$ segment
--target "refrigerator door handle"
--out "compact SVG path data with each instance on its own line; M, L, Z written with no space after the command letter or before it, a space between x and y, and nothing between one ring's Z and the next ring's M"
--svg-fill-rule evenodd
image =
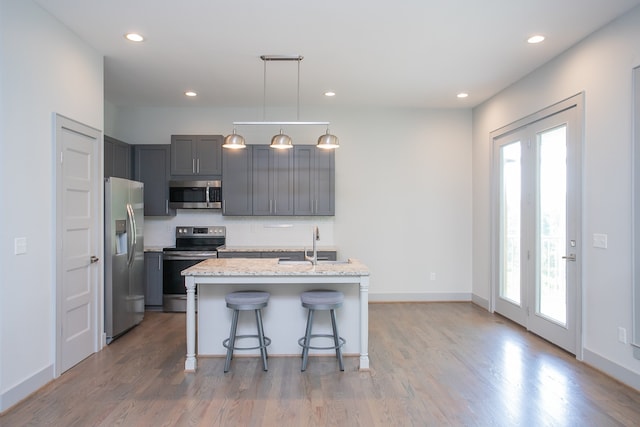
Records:
M135 223L133 211L131 204L126 205L129 227L130 227L131 235L128 251L128 265L131 266L133 262L135 253L135 243L136 239L135 232Z

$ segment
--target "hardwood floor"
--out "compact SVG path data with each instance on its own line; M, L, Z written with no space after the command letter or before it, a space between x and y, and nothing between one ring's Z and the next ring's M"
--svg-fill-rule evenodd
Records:
M183 373L185 348L185 314L148 312L143 323L102 351L90 357L0 416L0 426L307 426L459 426L640 426L640 393L577 361L570 355L497 315L493 315L469 303L399 303L370 305L370 372L357 372L358 357L345 357L345 372L338 371L336 357L311 357L306 373L300 372L300 359L296 357L273 357L269 359L269 372L263 372L260 357L235 357L229 374L223 374L224 358L200 358L198 373Z

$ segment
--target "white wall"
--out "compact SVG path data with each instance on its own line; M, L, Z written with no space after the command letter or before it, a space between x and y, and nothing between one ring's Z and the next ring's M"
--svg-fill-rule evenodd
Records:
M162 246L172 242L174 225L226 224L230 245L310 245L311 226L318 223L321 234L320 245L337 246L340 258L359 258L371 268L370 292L372 300L471 300L471 110L327 109L301 111L301 120L331 121L331 132L339 136L342 146L336 151L336 217L311 218L241 218L223 217L219 214L182 211L174 219L146 219L146 246ZM170 143L170 134L229 134L234 121L261 120L261 110L234 108L216 109L194 108L118 108L114 137L133 144ZM296 143L313 144L324 128L286 129ZM267 143L277 129L238 128L250 143ZM268 228L280 224L292 225L292 228ZM282 120L292 120L284 111ZM435 273L435 280L430 280L430 272Z
M633 358L631 346L618 342L618 327L626 328L630 337L632 329L631 187L632 107L632 68L640 64L640 8L636 8L477 108L473 112L473 294L479 300L488 301L490 297L490 132L584 90L585 98L583 157L583 211L582 248L583 332L585 361L640 389L640 361ZM608 246L606 250L593 248L591 243L594 232L608 234Z
M55 349L54 340L55 313L53 279L54 256L53 189L53 164L52 113L56 112L99 129L103 126L103 58L30 0L2 0L0 6L0 190L2 195L0 213L0 343L0 412L52 379ZM15 237L27 237L27 254L13 255L13 243Z

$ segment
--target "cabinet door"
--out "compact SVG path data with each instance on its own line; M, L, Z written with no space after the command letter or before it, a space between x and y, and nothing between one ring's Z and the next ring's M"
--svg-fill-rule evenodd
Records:
M270 251L268 252L262 252L261 255L262 258L277 258L282 260L291 261L300 261L304 260L304 251Z
M223 215L252 215L253 211L252 198L252 156L253 146L248 146L243 149L224 149L222 154L223 168L222 188L223 202Z
M294 180L293 153L291 149L283 150L271 149L270 173L271 189L271 197L273 201L272 215L294 215Z
M150 306L162 306L163 302L163 289L162 285L163 275L163 252L145 252L144 258L145 272L145 305Z
M293 157L292 150L279 150L273 149L266 145L254 146L253 157L253 215L293 215L294 211L294 192Z
M167 144L163 145L137 145L134 150L135 164L135 179L144 183L144 216L164 216L175 215L175 210L168 209L169 193L168 183L169 179L170 157L170 146Z
M189 176L196 174L196 165L194 153L196 136L192 135L171 135L171 162L170 175L185 175Z
M273 202L270 191L272 184L270 178L270 151L273 150L269 146L259 145L253 146L252 163L253 180L252 191L253 215L271 215Z
M294 211L295 215L313 215L315 204L315 183L314 152L316 149L312 146L294 146L294 153L295 188L294 205Z
M313 210L313 215L335 215L335 150L320 149L314 148L315 152L315 159L314 164L316 185L315 183L315 206Z
M105 135L104 138L104 176L107 177L113 176L128 179L132 179L131 145Z
M199 175L222 175L222 149L223 137L220 135L213 135L211 136L197 136L195 143L196 173Z

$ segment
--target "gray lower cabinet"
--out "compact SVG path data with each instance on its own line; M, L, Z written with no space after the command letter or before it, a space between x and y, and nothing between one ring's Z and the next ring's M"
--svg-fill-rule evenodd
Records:
M131 154L132 148L129 144L111 137L104 135L104 177L117 177L127 179L131 179L133 175L132 170Z
M300 261L304 260L304 251L269 251L267 252L260 252L261 258L278 258L283 260L292 261Z
M202 179L219 178L222 174L222 149L223 137L220 135L171 135L171 163L170 172L173 179L187 179L195 177Z
M252 160L253 146L248 146L243 149L224 149L222 154L223 172L222 179L223 215L236 216L244 216L253 215L252 178Z
M277 258L290 261L300 261L305 259L304 251L259 251L238 251L218 252L218 258ZM331 260L335 261L337 258L337 251L317 251L318 260ZM312 251L308 251L307 254L312 257Z
M325 216L335 215L335 154L334 150L319 149L314 146L294 146L295 202L294 215Z
M260 252L242 251L231 251L227 252L218 252L218 258L258 258L262 257Z
M163 278L163 252L145 252L144 258L145 274L145 306L152 306L161 307L163 303L163 288L162 284Z
M134 149L134 168L135 180L140 181L144 183L144 216L175 216L176 211L169 208L169 189L170 169L170 146L167 144L157 144L152 145L136 145Z
M253 205L253 215L259 216L294 215L294 184L293 155L292 150L279 150L271 148L267 145L255 145L253 149L253 183L252 187Z

